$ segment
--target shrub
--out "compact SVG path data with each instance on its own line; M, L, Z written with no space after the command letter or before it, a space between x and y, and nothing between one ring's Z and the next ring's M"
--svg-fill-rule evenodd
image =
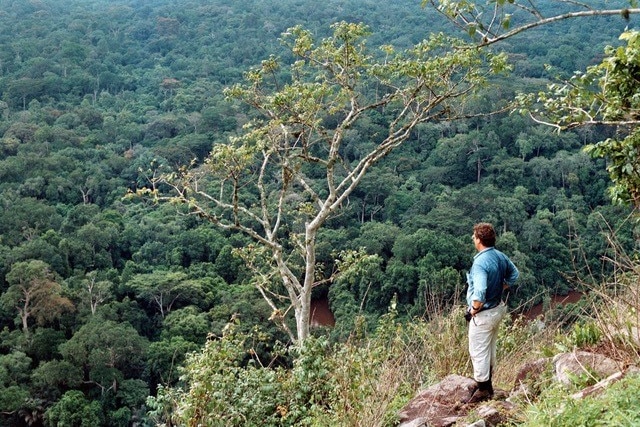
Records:
M397 412L413 395L417 389L438 377L433 370L434 360L438 369L465 369L467 357L460 344L464 322L461 316L442 317L437 323L420 321L402 323L397 320L396 313L392 312L382 317L376 330L370 337L357 331L344 343L332 346L325 337L309 338L301 349L294 347L281 351L282 360L293 359L291 366L263 366L252 352L253 337L238 332L230 325L222 337L209 339L202 351L189 356L181 378L184 387L160 388L157 397L148 399L149 415L158 425L211 426L245 426L249 425L272 426L391 426L397 424Z
M174 413L168 417L171 425L197 426L278 425L277 401L281 393L281 370L258 367L253 359L243 366L243 362L248 353L247 345L248 335L236 333L231 325L222 337L209 339L201 352L191 354L188 358L181 379L186 385L186 389L160 389L158 397L152 404L156 407L155 415L167 411L157 408L159 403L164 402L165 407L171 401L174 407Z

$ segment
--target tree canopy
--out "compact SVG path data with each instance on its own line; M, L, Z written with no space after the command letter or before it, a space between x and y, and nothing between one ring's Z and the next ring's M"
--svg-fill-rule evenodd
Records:
M224 1L4 1L0 25L0 425L42 425L90 423L107 426L168 420L171 404L162 393L185 386L184 366L199 366L199 351L223 348L222 337L233 328L249 348L233 359L240 373L248 366L289 368L300 362L300 381L283 385L299 387L314 358L290 352L295 342L320 336L335 349L353 334L365 335L392 311L401 322L428 322L436 307L455 311L474 252L467 237L474 222L491 221L499 231L498 245L512 256L523 274L520 289L508 302L518 313L550 296L578 287L573 278L584 270L606 272L602 259L611 254L609 235L614 229L625 248L635 249L637 238L627 205L611 205L606 189L634 174L634 150L629 148L616 177L606 171L613 163L605 141L624 141L633 128L623 124L636 106L622 84L633 72L636 44L631 4L628 18L606 15L542 25L480 48L477 40L455 31L443 14L418 2L328 1L324 3L266 0ZM622 111L616 128L562 124L563 133L506 110L517 93L536 93L524 109L550 124L551 105L590 99L574 70L585 70L585 82L607 94L611 103L592 104L596 113ZM328 304L336 322L334 327L309 326L309 316L318 301ZM145 187L172 204L133 196ZM568 90L537 95L561 78ZM597 147L606 159L585 155L584 146ZM309 396L305 392L293 399L291 409ZM527 21L513 14L510 28ZM491 3L504 13L509 2ZM546 18L550 10L548 1L539 11Z

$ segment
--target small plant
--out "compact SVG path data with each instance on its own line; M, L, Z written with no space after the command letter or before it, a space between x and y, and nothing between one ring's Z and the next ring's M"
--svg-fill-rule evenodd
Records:
M586 322L578 322L573 325L570 335L570 340L575 347L582 348L595 345L599 343L602 337L602 333L597 324L593 321L588 321Z

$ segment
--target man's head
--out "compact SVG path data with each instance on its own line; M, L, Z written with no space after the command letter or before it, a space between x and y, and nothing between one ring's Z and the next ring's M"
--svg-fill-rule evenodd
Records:
M477 239L481 244L486 247L491 247L495 246L496 236L495 230L491 224L487 223L479 223L474 226L474 243Z

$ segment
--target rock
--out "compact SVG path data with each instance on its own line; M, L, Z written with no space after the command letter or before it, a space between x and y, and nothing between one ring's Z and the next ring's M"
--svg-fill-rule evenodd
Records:
M514 387L512 392L512 396L517 395L535 396L539 394L540 381L546 370L552 371L552 358L541 358L531 362L528 362L521 366L516 376Z
M423 417L419 417L409 422L400 424L403 427L427 427L427 419Z
M620 367L617 362L603 355L593 353L578 351L556 355L553 360L555 367L556 379L563 384L568 385L572 384L572 377L579 377L587 375L591 376L595 376L597 381L607 377L619 371Z
M468 415L471 410L476 410L478 414L482 414L482 420L488 420L487 426L493 426L505 420L503 415L515 406L507 402L500 402L492 401L483 403L479 406L462 404L462 402L468 400L476 389L478 385L473 379L457 375L449 375L439 383L417 393L415 397L399 412L400 422L399 427L443 427L452 426ZM505 399L508 393L503 390L495 389L494 399ZM473 423L475 425L485 425Z
M516 406L510 402L500 401L493 401L483 405L476 410L477 415L480 417L485 426L493 426L504 425L508 420L509 413L516 410Z
M401 427L418 427L425 425L436 427L446 427L454 424L468 413L460 402L469 399L478 384L472 379L458 375L449 375L440 382L418 393L399 413ZM417 420L423 420L421 424L413 424Z
M625 371L617 372L594 385L591 386L584 389L579 392L573 394L571 397L578 400L589 396L596 395L602 392L608 388L612 384L622 379L627 375L631 373L636 373L640 372L640 369L636 367L631 367Z

